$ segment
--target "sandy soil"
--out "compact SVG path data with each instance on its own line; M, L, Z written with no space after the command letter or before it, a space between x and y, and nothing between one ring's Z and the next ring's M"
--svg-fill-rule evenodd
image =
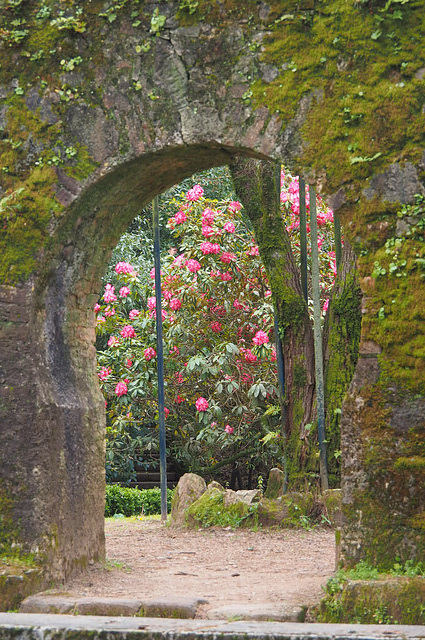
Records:
M287 604L311 605L319 601L323 594L322 587L333 573L335 553L333 530L327 529L287 531L211 529L201 531L169 529L156 520L143 519L106 521L106 563L91 566L87 572L65 585L66 592L77 595L148 597L187 596L202 597L208 600L206 609L234 603L267 603L283 602Z

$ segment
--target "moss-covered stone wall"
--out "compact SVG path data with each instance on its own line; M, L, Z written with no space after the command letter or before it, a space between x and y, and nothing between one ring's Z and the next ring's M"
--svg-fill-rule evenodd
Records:
M361 555L384 560L393 542L400 541L405 555L413 554L423 547L423 472L424 421L422 380L424 327L420 304L423 294L421 231L418 224L399 250L407 275L383 277L374 263L385 264L387 242L396 236L400 207L424 191L424 102L425 53L420 41L425 25L424 0L392 1L296 0L236 2L117 0L109 2L94 0L5 0L0 7L0 396L0 477L13 482L9 490L21 545L47 558L53 574L64 575L103 552L103 408L96 378L92 308L110 252L129 222L153 196L197 170L228 163L237 155L280 159L319 188L339 214L359 258L361 285L365 295L361 350L357 367L356 382L343 409L343 436L346 561ZM373 510L380 489L389 497Z

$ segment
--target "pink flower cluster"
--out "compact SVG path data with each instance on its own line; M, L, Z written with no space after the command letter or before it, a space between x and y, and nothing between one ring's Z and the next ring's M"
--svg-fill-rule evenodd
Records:
M180 309L182 305L181 301L177 298L172 298L169 303L170 309L174 310L175 311Z
M211 327L212 331L216 333L222 332L223 328L220 322L216 321L214 322L212 322Z
M255 362L257 361L257 357L255 354L254 355L250 349L241 348L240 350L243 355L246 362L251 363Z
M103 381L105 381L109 376L112 373L112 369L109 367L102 366L99 372L98 373L98 377Z
M115 267L116 274L117 273L121 273L134 275L135 274L133 266L130 263L126 262L118 262Z
M221 248L219 244L216 243L204 242L200 244L200 249L204 255L213 254L218 254L221 252Z
M201 269L201 265L197 260L193 259L189 259L186 263L186 265L189 271L193 273L195 273Z
M183 223L187 220L187 216L185 212L180 210L172 219L175 224L181 224Z
M215 213L212 209L208 208L206 208L203 212L201 218L202 222L202 226L210 226L214 223L215 217Z
M119 345L120 344L120 340L119 338L115 336L111 336L108 341L106 345L114 347Z
M205 398L201 397L200 397L196 400L195 404L197 411L202 412L202 411L206 411L208 409L209 405L208 401Z
M197 184L187 191L186 198L189 201L195 202L196 201L203 196L204 192L203 188L198 184Z
M147 300L147 305L149 309L150 310L154 310L156 307L156 298L154 297L149 297Z
M231 222L226 222L223 227L224 230L229 233L234 233L235 231L235 225Z
M101 307L99 303L96 303L94 307L94 312L97 313L100 311Z
M140 315L140 311L135 309L132 309L129 314L130 321L131 320L133 320Z
M259 256L259 250L258 246L253 246L252 248L247 251L246 250L246 255L257 256Z
M121 336L125 338L135 338L136 334L133 326L131 325L127 325L123 327L123 328L120 332Z
M206 225L204 226L202 226L202 235L205 237L210 237L214 235L216 235L216 233L213 228L213 227Z
M231 201L228 206L228 210L234 213L240 210L241 210L242 206L240 202L238 201Z
M232 428L229 424L227 424L224 429L227 434L233 434L234 430L233 426Z
M225 263L229 263L237 260L237 256L235 254L228 252L223 252L220 257L220 260Z
M126 382L118 382L115 388L115 394L120 397L121 396L126 395L128 391L128 388Z
M127 297L131 292L130 291L129 287L125 286L124 286L120 288L119 292L119 296L123 298Z
M115 294L115 288L114 286L110 284L106 284L104 293L103 298L106 303L113 302L117 300L117 296Z
M254 345L255 344L259 346L263 344L265 344L269 342L269 337L264 331L258 330L253 338Z
M156 352L154 348L150 347L149 347L144 350L144 357L146 361L150 361L152 359L156 357Z

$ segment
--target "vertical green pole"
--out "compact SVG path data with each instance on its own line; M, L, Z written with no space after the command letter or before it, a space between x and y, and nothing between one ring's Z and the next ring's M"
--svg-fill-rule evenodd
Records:
M283 460L284 468L284 478L283 493L287 493L287 482L288 484L287 474L286 441L286 414L284 401L285 391L285 375L283 351L279 333L278 317L276 307L274 313L274 325L275 341L277 368L280 391L279 402L280 400L281 414L282 432L284 452ZM277 162L275 170L275 179L278 201L278 210L280 210L281 176L281 164Z
M334 214L334 228L335 248L336 266L338 271L341 261L342 251L341 228L340 221L338 217Z
M161 284L160 251L159 216L158 203L158 197L155 197L152 203L153 215L154 249L155 285L156 309L157 356L158 388L159 439L160 441L160 478L161 500L161 521L166 522L167 518L167 486L166 453L165 415L164 408L165 403L164 384L164 366L163 343L162 311L161 302Z
M306 225L307 221L306 214L306 194L305 183L301 176L299 178L299 195L300 217L300 254L301 284L302 290L305 301L308 303L307 272L307 234Z
M314 187L310 186L310 216L311 238L312 278L314 321L315 370L316 378L316 396L320 458L320 474L322 491L328 490L327 460L326 455L325 426L324 386L321 320L320 297L319 269L318 238L317 228L316 195Z

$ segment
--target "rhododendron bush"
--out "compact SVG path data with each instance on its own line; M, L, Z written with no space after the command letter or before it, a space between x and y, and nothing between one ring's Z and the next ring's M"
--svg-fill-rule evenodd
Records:
M247 457L264 455L264 447L260 440L271 427L263 417L267 406L277 402L277 381L271 296L253 237L242 217L240 204L233 201L210 201L202 197L202 188L195 185L184 198L175 202L176 210L167 223L176 240L176 246L163 255L161 266L167 437L172 456L187 468L199 469L246 449ZM134 454L134 443L143 447L157 441L156 418L157 411L156 350L154 269L151 273L151 287L145 289L130 264L119 262L114 269L120 284L119 290L108 283L96 308L98 333L108 335L107 349L98 353L100 383L105 394L108 420L108 442L109 477L113 477L115 448ZM273 443L269 453L278 451Z
M242 457L242 464L258 465L282 462L282 438L268 437L279 430L276 354L274 344L272 296L254 238L243 216L241 204L233 200L213 200L205 198L201 185L195 185L173 201L167 226L175 244L161 256L161 269L167 442L169 453L185 470L204 470L221 461ZM157 399L156 306L153 268L146 287L146 274L138 274L130 263L121 260L115 265L114 284L107 283L95 308L98 335L103 336L104 349L98 352L98 376L106 400L107 422L107 479L130 480L135 452L157 447ZM296 181L284 176L282 206L296 249L298 212ZM327 263L323 289L326 297L332 278L332 249L326 237Z

